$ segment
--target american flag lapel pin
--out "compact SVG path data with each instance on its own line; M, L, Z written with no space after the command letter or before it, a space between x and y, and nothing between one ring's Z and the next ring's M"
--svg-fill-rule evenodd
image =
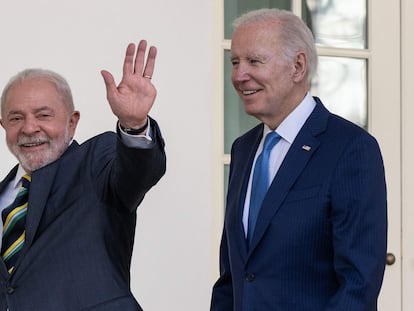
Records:
M302 149L306 151L310 151L311 149L311 147L307 145L303 145L302 148Z

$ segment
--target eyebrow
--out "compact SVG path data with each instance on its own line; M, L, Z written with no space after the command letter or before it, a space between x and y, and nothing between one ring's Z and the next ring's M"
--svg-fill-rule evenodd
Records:
M272 56L255 53L251 53L244 57L234 55L230 55L230 59L252 59L267 60L271 58Z
M48 106L43 106L41 107L40 107L34 110L35 113L47 110L49 111L53 111L55 110Z

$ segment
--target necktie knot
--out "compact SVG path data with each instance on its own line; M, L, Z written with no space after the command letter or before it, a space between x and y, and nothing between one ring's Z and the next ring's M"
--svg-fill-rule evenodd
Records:
M22 179L22 183L21 187L27 189L29 189L31 180L31 176L29 174L25 174L24 176L23 174L21 181Z
M277 143L280 139L280 137L277 133L273 131L268 133L265 138L264 145L263 149L267 151L270 151Z

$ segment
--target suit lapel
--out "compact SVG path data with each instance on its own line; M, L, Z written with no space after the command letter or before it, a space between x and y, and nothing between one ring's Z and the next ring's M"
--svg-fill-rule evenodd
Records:
M18 274L21 261L23 260L33 241L45 207L55 176L57 168L56 162L32 173L31 176L32 180L30 185L28 210L26 220L26 235L24 244L15 266L15 273ZM0 184L0 193L4 190L7 184L13 179L16 174L18 166L16 166ZM0 259L3 268L0 269L1 273L4 277L8 277L8 273L3 261Z
M34 172L32 175L32 179L31 186L29 194L29 204L26 225L26 238L23 250L22 251L29 248L33 242L36 233L51 190L53 185L57 169L56 163Z
M56 162L36 171L31 174L31 182L30 186L28 210L26 220L26 235L24 244L15 266L14 277L18 278L21 273L25 270L23 267L25 258L28 254L31 246L33 242L46 205L49 194L52 188L57 168Z
M314 110L309 117L295 139L269 188L260 211L256 225L255 230L249 250L248 258L262 238L273 218L280 208L284 200L297 178L299 177L309 160L319 147L320 142L315 136L322 132L326 127L329 112L324 108L319 99L315 98L317 104Z
M18 260L16 264L16 275L21 271L17 268L29 251L31 246L33 243L45 210L51 192L53 188L55 179L60 162L60 159L38 170L34 171L31 175L32 179L30 187L28 211L26 222L26 233L25 242ZM62 156L63 157L69 152L78 146L75 140Z
M60 159L38 170L34 171L31 175L31 181L29 195L29 202L26 220L26 235L24 244L15 267L15 277L17 278L19 273L21 273L21 269L18 269L28 252L34 240L45 209L46 205L54 184L56 174L59 166ZM7 184L16 174L18 167L17 165L0 184L0 193L4 190ZM72 143L61 157L65 156L80 145L74 140ZM8 273L3 262L4 269L0 269L0 273L8 276Z
M228 214L226 218L228 219L229 232L235 232L236 249L239 251L242 258L246 258L247 252L247 245L242 220L245 200L248 183L253 162L256 151L261 139L263 131L263 125L261 124L252 131L249 137L247 137L246 142L240 143L240 149L236 150L237 158L232 159L233 172L234 176L231 176L228 193L234 193L235 195L228 199L233 201L227 201Z
M9 182L11 182L15 177L18 169L18 165L16 165L8 174L0 183L0 194L4 192Z

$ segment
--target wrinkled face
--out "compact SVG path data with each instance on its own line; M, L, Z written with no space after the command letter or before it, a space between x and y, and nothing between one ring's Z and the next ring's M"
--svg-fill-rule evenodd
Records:
M6 138L7 144L10 150L16 157L20 163L27 172L32 172L56 160L61 156L68 146L74 134L79 117L79 111L69 112L67 107L62 101L52 83L46 80L36 79L30 79L14 85L9 91L2 112L2 117L1 124L6 132Z
M281 43L274 23L264 22L255 22L241 26L234 32L232 40L231 49L232 74L231 77L233 85L244 104L244 108L247 113L254 116L264 122L267 120L284 117L293 110L297 103L293 99L295 96L295 85L294 81L295 67L294 60L290 61L283 55Z

